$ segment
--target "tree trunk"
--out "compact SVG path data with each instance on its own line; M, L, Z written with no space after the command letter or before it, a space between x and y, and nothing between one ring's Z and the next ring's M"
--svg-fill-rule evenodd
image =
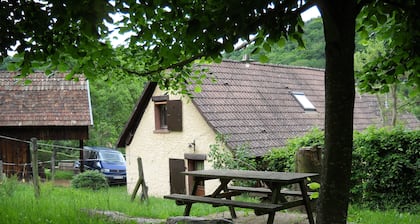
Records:
M354 66L355 33L356 1L346 1L326 0L324 1L319 1L319 7L323 20L326 45L325 51L326 57L325 82L325 110L325 144L324 155L322 162L320 197L317 213L317 224L327 224L346 223L349 198L351 167L352 162L353 118L354 99L355 95Z

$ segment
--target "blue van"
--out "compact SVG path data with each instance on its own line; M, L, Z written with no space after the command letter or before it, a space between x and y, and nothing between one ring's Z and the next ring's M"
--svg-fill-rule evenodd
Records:
M114 149L107 148L103 147L94 146L85 146L83 151L84 153L84 160L85 168L91 170L97 170L104 174L107 179L109 184L126 184L126 162L124 157L122 153Z

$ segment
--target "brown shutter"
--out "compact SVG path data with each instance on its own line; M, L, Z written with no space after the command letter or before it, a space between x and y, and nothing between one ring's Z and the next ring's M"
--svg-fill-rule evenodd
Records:
M182 131L182 101L180 100L172 100L167 102L167 116L168 130L173 131Z

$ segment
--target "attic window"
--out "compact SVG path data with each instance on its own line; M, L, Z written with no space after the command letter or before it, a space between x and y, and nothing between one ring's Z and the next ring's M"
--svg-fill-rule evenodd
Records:
M157 133L161 132L176 131L182 131L182 102L179 100L169 100L169 96L155 96L151 98L153 99L155 105L154 110L155 108L155 132Z
M305 95L303 92L292 92L292 94L294 97L299 103L305 111L315 111L316 109L315 107L309 100Z

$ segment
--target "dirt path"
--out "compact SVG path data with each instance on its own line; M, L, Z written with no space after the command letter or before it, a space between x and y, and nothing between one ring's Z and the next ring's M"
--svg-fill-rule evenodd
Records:
M274 224L307 224L308 222L306 216L306 214L299 213L281 212L277 212L274 220ZM236 224L247 224L251 223L256 224L263 224L267 223L268 215L257 216L252 212L245 213L243 212L237 212L237 214L238 218L232 221ZM230 215L229 211L225 211L227 212L220 213L213 215L207 216L210 217L226 218L229 219Z
M106 216L110 219L116 221L133 221L139 224L152 224L165 223L167 220L159 219L154 219L138 217L130 217L125 215L124 213L112 211L89 210L85 210L91 215L97 215ZM277 212L274 220L274 224L306 224L307 222L306 214L296 213ZM237 212L238 218L233 220L233 224L250 224L248 223L257 224L266 224L268 217L268 215L258 216L252 213ZM205 217L210 219L217 218L223 218L230 219L230 214L228 211L221 213L213 214Z
M71 181L69 180L54 180L54 186L69 187L71 185Z

